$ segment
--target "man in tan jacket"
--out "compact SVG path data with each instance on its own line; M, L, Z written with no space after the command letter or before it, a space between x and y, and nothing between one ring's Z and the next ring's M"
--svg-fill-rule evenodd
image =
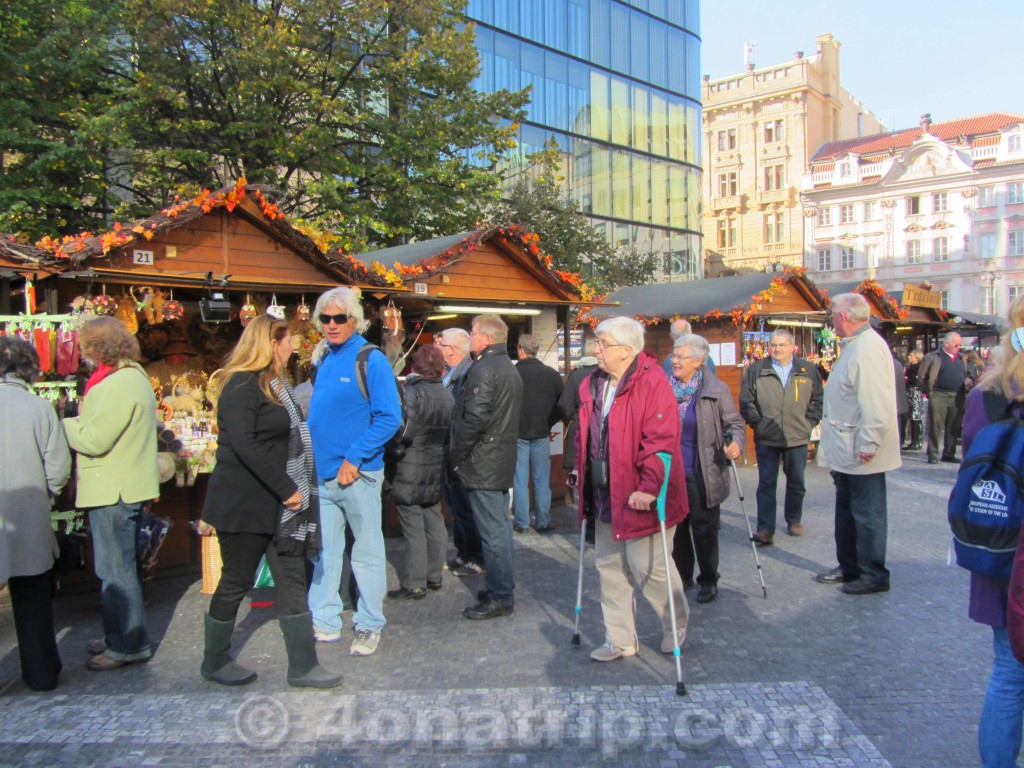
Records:
M836 488L835 533L838 567L815 577L819 583L841 584L843 593L858 595L889 591L889 570L885 566L887 538L886 472L901 467L893 359L885 341L869 327L870 308L865 298L858 294L843 294L834 298L832 308L834 327L840 338L841 354L831 370L825 390L821 440L818 456L819 465L831 469Z

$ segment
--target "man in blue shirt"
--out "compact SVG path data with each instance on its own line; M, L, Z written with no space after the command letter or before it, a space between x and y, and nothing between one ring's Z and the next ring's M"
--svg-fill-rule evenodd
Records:
M357 352L368 343L359 334L365 324L358 295L350 288L335 288L320 296L313 316L316 327L323 331L326 351L315 358L317 370L308 419L319 483L320 511L323 549L315 564L308 598L316 637L321 643L340 640L342 601L339 590L344 556L346 526L351 526L355 540L350 563L361 592L354 617L355 638L350 649L352 656L370 655L376 650L384 624L383 605L387 582L385 548L382 529L381 487L384 473L384 446L401 426L402 414L395 378L387 359L380 350L371 352L365 363L365 396L360 388L357 367Z
M751 365L745 373L740 395L740 411L746 422L753 428L759 474L757 493L757 529L752 538L759 545L772 545L776 523L776 494L778 470L781 461L786 481L784 511L788 534L798 537L804 533L802 522L802 504L805 493L804 477L811 431L821 419L823 403L823 384L817 368L806 360L794 357L795 346L793 334L781 329L773 332L769 342L770 356Z
M679 318L672 322L670 326L670 337L673 345L678 338L692 333L691 324L683 318ZM670 378L673 374L671 349L662 364L662 368ZM716 367L713 359L709 356L705 362L705 368L713 373L716 373Z

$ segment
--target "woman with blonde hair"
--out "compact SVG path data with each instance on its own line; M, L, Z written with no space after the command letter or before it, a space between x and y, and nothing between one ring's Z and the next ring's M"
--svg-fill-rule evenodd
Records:
M131 663L147 661L152 655L136 561L136 528L143 506L159 495L155 404L149 380L137 361L140 356L138 341L121 322L111 317L97 317L82 326L79 337L82 356L97 367L87 382L79 417L63 420L70 447L78 453L76 506L88 509L96 575L102 582L101 596L104 639L91 641L88 668L94 671L112 670Z
M1024 665L1016 659L1011 649L1007 623L1008 583L971 572L968 617L992 628L994 657L978 729L980 755L984 766L994 768L1014 766L1021 746L1024 717ZM984 426L1003 417L1008 410L1020 418L1024 417L1024 297L1017 297L1009 307L1009 330L1003 338L998 355L990 356L991 365L967 396L962 435L963 456L967 457L973 441Z
M210 479L203 516L217 531L223 565L221 578L204 619L205 649L200 672L205 679L227 685L245 685L255 680L257 674L235 663L230 654L230 641L241 602L251 588L262 557L266 556L277 590L277 604L288 657L288 684L299 687L331 688L340 684L343 678L318 666L312 621L306 602L306 559L317 556L321 549L318 504L311 443L305 420L285 373L293 350L287 323L262 314L250 322L222 368L212 377L219 391L217 403L218 443L215 468Z

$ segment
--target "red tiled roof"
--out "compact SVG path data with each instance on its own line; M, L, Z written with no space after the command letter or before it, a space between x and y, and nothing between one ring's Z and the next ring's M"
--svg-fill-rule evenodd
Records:
M996 161L995 158L987 158L985 159L977 160L974 164L974 168L983 168L988 167L994 165Z
M833 159L850 152L863 155L908 147L920 138L923 132L921 126L894 132L863 137L824 144L811 159L812 163ZM970 137L993 133L1007 126L1024 121L1024 115L1002 112L997 112L981 116L931 124L929 132L941 140L948 141L953 140L960 136Z
M972 141L972 146L991 146L1000 144L1001 137L997 135L995 136L982 136L977 138Z

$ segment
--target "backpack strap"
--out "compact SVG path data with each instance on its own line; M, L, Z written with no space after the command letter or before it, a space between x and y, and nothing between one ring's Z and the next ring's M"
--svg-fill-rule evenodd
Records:
M358 387L364 399L369 400L367 381L367 369L369 356L375 350L380 351L376 345L367 343L358 350L355 365L356 378Z

